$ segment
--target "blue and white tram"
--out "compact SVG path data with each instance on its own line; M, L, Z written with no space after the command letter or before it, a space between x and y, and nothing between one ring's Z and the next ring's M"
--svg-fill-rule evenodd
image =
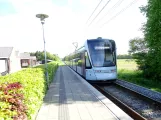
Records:
M116 45L114 40L107 39L103 39L99 37L100 38L86 40L84 46L78 49L73 53L69 55L64 58L65 63L87 80L90 81L105 81L116 80L117 78L117 73L116 54Z

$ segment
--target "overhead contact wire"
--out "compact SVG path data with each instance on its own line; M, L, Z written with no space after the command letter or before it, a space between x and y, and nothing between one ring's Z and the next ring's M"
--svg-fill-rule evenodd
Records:
M101 10L99 12L90 23L88 26L89 27L98 16L107 5L111 0L108 0Z
M97 21L97 23L104 19L105 15L106 17L107 15L110 11L115 10L119 5L120 7L121 3L125 0L120 0L113 6L112 7L112 8L108 10L104 16L102 18Z
M106 22L99 27L101 27L108 23L119 15L130 7L139 0L134 0L134 1L129 4L129 5L124 8L114 16Z
M101 4L102 0L101 0L96 7L86 22L86 25L90 19L99 6Z

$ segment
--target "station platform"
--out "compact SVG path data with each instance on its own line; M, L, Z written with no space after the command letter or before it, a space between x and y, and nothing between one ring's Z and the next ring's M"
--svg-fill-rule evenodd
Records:
M67 66L60 66L57 71L54 78L53 82L51 83L48 91L44 99L44 102L40 109L36 118L36 120L134 120L129 116L112 102L98 91L81 77L71 69Z

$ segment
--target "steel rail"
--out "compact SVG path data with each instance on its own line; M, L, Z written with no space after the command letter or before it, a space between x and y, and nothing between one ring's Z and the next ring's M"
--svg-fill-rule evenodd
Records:
M127 87L115 82L114 84L115 84L123 88L128 90L128 91L132 92L137 95L139 95L142 99L146 99L148 101L155 102L155 104L157 104L161 109L161 102L158 101L150 97L138 92Z
M99 86L95 84L92 84L93 86L107 97L113 102L117 105L130 116L134 119L137 120L148 120L142 116L131 108L129 107L118 99L109 93L104 90L104 89Z

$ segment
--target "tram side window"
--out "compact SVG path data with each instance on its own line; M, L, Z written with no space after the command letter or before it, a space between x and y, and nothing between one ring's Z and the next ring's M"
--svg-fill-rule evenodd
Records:
M88 54L87 53L86 51L85 53L85 57L86 63L85 61L86 65L86 68L91 68L91 66Z
M78 61L78 66L82 66L82 60L80 58Z
M81 53L78 53L78 56L77 65L81 67L82 65Z

